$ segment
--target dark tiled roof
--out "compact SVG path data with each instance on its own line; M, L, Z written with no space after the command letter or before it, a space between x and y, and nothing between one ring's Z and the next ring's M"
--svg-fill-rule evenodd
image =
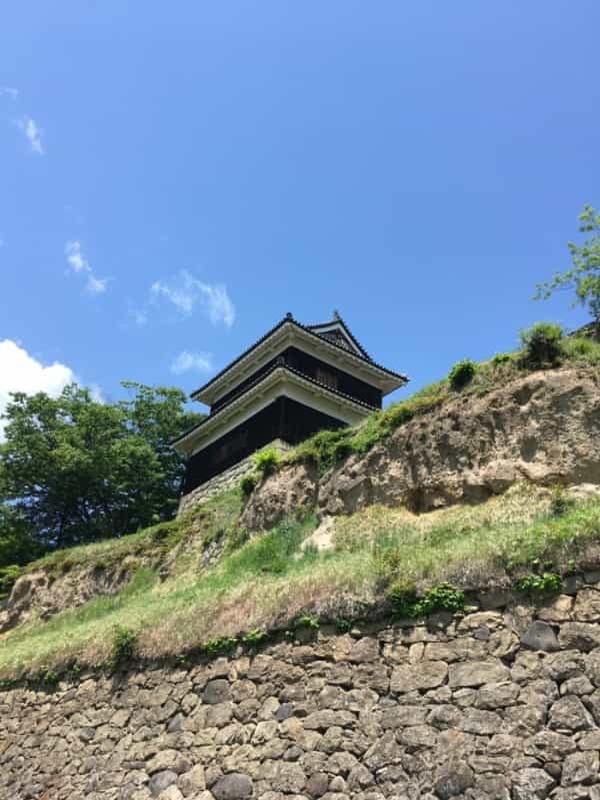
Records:
M344 319L336 312L334 318L330 321L323 323L316 324L305 326L307 328L312 331L314 329L336 324L337 323L341 324L345 332L353 343L368 361L373 362L373 360L369 354L354 335Z
M344 393L305 374L287 364L275 362L268 371L258 378L235 397L232 401L233 402L241 396L246 394L263 381L277 369L282 369L296 375L309 382L355 404L363 407L369 410L377 410L377 407L348 394ZM230 402L203 419L190 429L171 441L171 444L174 444L187 436L194 431L203 426L216 417L226 409L230 407Z
M311 329L319 326L306 326L294 319L292 315L289 313L255 342L202 386L192 392L190 396L194 398L197 394L210 386L236 364L271 336L286 323L290 323L299 328L322 340L321 336ZM342 323L352 339L365 355L361 356L329 340L325 340L334 347L384 372L393 377L401 379L404 383L408 382L408 377L404 374L395 372L379 364L371 359L351 333L343 321Z

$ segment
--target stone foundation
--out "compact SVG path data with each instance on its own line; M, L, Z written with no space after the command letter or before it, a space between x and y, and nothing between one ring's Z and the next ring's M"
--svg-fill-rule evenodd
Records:
M178 516L200 503L205 502L212 497L238 485L243 477L254 470L253 454L223 472L215 476L185 495L181 497L178 509ZM278 439L261 449L274 448L282 452L289 451L290 445L283 441Z
M485 595L477 607L463 614L442 613L414 626L364 625L344 635L326 629L252 649L239 647L231 656L174 667L156 667L110 676L90 676L75 683L62 682L54 692L20 688L0 693L0 798L14 800L243 800L256 797L265 800L368 800L469 799L524 800L549 797L558 800L600 799L600 575L567 580L566 592L539 608L498 593Z

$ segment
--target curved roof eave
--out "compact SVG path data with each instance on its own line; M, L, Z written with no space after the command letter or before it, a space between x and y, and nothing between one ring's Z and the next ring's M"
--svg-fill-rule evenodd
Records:
M364 356L354 353L335 343L325 339L311 329L311 326L306 326L296 320L289 314L281 320L272 328L202 386L192 392L189 397L195 399L208 389L241 361L249 355L272 336L286 324L290 324L316 338L320 343L324 342L329 346L338 350L345 355L356 359L367 367L376 369L391 377L398 379L398 386L406 384L409 379L405 374L395 372L375 362L368 356ZM357 346L363 351L361 345L356 341ZM354 339L348 328L349 336Z

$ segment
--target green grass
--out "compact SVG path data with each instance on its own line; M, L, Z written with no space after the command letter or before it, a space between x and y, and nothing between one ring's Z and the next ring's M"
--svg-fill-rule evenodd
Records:
M525 570L543 568L561 572L577 563L578 556L592 543L600 542L600 501L595 500L576 508L559 517L543 516L528 524L499 522L478 525L473 522L462 526L445 523L435 525L425 532L409 525L400 528L378 531L373 543L373 549L380 566L379 571L389 581L402 579L421 588L445 581L459 586L475 588L506 580L507 575L518 576Z
M197 536L202 544L206 544L213 538L227 533L239 515L242 505L241 495L239 489L233 489L207 501L179 518L158 524L129 535L52 552L26 566L26 572L43 570L55 577L74 568L91 566L105 568L131 561L135 565L145 561L157 562L188 539Z
M574 363L582 365L600 365L600 342L586 337L570 337L563 342L562 348L565 360L569 363Z
M302 521L284 522L270 532L245 544L237 551L224 558L218 566L201 576L188 573L160 584L153 569L145 568L138 570L128 585L116 596L98 598L78 608L64 612L43 623L37 622L17 629L5 637L0 654L0 676L12 675L26 667L37 669L75 659L96 663L107 658L114 631L120 629L130 631L138 640L141 634L147 633L147 645L155 635L171 640L174 634L181 644L199 644L201 640L193 637L193 629L198 628L208 631L202 639L213 638L208 613L243 586L255 586L273 581L275 577L300 573L313 563L313 557L299 555L300 544L316 523L311 516Z
M285 628L301 617L330 620L353 619L385 599L391 585L410 587L418 598L428 599L449 585L460 591L489 586L514 585L528 575L562 574L577 567L579 560L600 562L600 500L587 501L558 515L552 513L552 492L522 485L480 506L448 509L418 516L401 509L372 508L341 520L335 549L319 554L310 548L305 554L300 546L317 524L311 516L301 521L285 521L268 533L252 538L204 574L190 570L161 583L152 569L142 569L118 596L100 598L48 620L23 626L4 636L0 653L0 678L8 679L43 670L53 672L74 659L84 665L110 663L116 634L124 630L135 644L136 655L148 658L179 654L211 642L227 642L259 632Z

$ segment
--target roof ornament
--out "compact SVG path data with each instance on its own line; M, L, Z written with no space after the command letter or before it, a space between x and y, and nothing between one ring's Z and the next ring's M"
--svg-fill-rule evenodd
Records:
M289 311L285 314L286 319L292 319L293 317L292 313Z
M340 321L341 319L340 315L337 309L334 309L333 312L333 319L337 321Z

